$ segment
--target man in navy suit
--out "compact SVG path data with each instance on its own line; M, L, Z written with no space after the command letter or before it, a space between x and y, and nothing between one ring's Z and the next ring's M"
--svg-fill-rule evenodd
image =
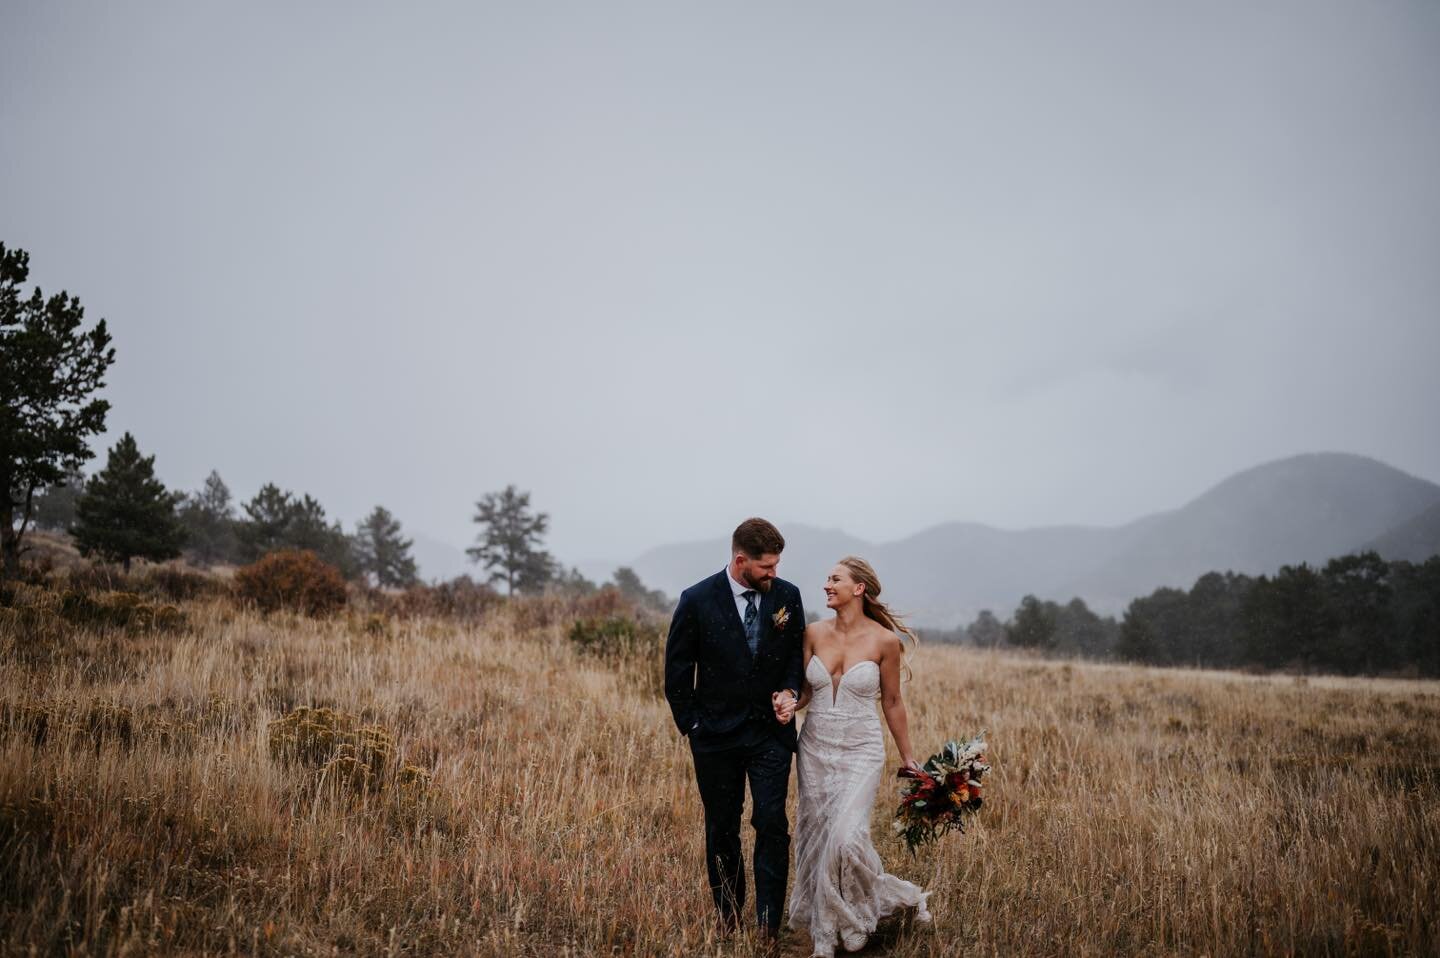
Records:
M732 536L731 558L726 568L683 591L674 612L665 651L665 693L680 733L689 738L705 818L707 871L723 934L737 927L746 892L739 834L745 781L749 780L753 808L755 901L760 932L773 942L778 935L786 894L790 839L785 807L796 734L792 720L803 677L802 654L805 619L799 589L775 575L785 541L776 527L761 518L742 521Z

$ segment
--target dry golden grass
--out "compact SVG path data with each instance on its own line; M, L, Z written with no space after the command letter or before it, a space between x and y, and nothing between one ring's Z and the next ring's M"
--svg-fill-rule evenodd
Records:
M701 860L701 819L688 756L654 690L654 668L577 653L566 637L572 611L553 601L499 606L477 624L349 612L325 621L248 613L214 599L183 603L180 630L49 627L15 616L0 621L0 933L5 954L208 954L751 955L751 940L714 941ZM887 831L894 794L879 795L873 824L877 845L893 871L933 888L934 929L884 928L868 955L1433 954L1440 948L1440 686L1421 683L1276 678L1049 663L931 645L920 649L908 695L916 741L925 748L987 726L994 769L978 827L909 858ZM299 706L331 710L273 725ZM786 938L786 954L808 954L803 934Z

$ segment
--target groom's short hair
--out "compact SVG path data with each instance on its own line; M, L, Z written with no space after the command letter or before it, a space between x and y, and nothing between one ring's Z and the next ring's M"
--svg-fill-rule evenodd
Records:
M780 554L784 549L785 541L778 529L771 523L761 518L753 517L745 520L737 526L732 536L732 555L742 552L752 559L768 554Z

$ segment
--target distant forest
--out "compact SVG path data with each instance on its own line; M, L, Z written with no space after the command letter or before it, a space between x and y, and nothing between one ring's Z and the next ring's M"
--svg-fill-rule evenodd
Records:
M1334 558L1321 569L1304 564L1283 567L1273 576L1252 577L1229 572L1204 574L1190 589L1163 588L1131 602L1120 621L1095 614L1078 598L1064 605L1027 596L1004 624L991 611L982 611L973 623L960 630L928 633L929 638L991 647L1004 645L1055 654L1166 665L1440 677L1440 555L1418 564L1405 561L1386 562L1374 551Z

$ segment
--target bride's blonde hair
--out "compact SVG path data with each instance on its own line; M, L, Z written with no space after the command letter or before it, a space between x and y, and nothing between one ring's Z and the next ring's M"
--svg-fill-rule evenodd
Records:
M849 572L854 580L863 586L862 598L864 614L889 630L909 639L913 647L918 645L918 635L903 622L903 617L890 609L886 603L880 601L881 587L877 574L869 563L857 556L847 556L839 560L838 564L844 566Z

